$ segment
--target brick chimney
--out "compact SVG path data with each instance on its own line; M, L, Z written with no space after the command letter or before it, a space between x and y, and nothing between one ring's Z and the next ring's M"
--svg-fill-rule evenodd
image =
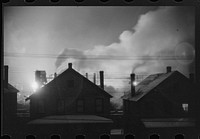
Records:
M170 73L171 71L171 66L167 66L166 69L166 73Z
M193 83L195 82L195 80L194 73L190 73L189 76L190 81Z
M71 69L72 69L72 63L68 63L68 68Z
M102 71L98 72L100 73L100 86L103 90L104 88L104 72Z
M4 83L4 87L7 88L8 88L8 65L5 65L4 68L3 79Z
M94 73L93 81L95 85L96 83L96 73Z
M133 72L130 76L131 80L131 96L133 97L135 94L135 88L134 84L135 78L135 74Z

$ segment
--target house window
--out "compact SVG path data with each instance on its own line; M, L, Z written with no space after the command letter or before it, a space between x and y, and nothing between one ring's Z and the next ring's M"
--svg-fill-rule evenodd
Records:
M99 98L97 100L96 98L95 105L96 112L100 113L98 112L103 112L103 99Z
M68 80L67 85L69 88L73 88L74 86L74 80Z
M60 113L64 113L65 109L65 104L64 100L60 99L57 101L57 112Z
M45 111L44 100L39 100L38 103L38 113L44 113Z
M81 113L84 112L84 101L82 99L78 99L80 100L77 100L77 112Z
M182 107L185 112L188 112L188 105L189 104L185 103L181 105L183 106Z

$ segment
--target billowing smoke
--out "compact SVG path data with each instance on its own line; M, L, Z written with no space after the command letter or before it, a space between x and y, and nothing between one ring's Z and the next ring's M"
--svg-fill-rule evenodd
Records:
M117 89L112 86L104 86L105 91L107 91L111 96L112 94L113 98L111 98L111 103L116 107L114 108L120 109L122 105L122 100L120 98L122 95L122 93L120 89Z
M172 66L172 70L178 70L186 75L190 72L194 72L194 68L193 64L194 54L195 26L194 9L191 7L160 7L156 10L147 12L147 13L140 16L137 23L131 30L127 30L122 32L119 37L119 42L108 45L110 46L98 45L93 48L83 51L71 49L66 49L61 53L60 58L63 55L72 55L74 54L83 57L83 59L76 59L78 57L75 57L75 61L77 67L82 70L95 71L103 70L107 73L129 74L134 71L137 74L143 73L148 74L160 72L165 72L165 66ZM125 85L125 87L127 83L122 81L119 83L108 83L105 85L116 87L119 85ZM65 61L65 59L60 59L59 56L56 65L57 67ZM112 94L118 94L117 92ZM185 59L189 58L189 60ZM112 90L116 92L116 90Z
M60 71L64 70L66 67L67 63L66 65L66 62L74 62L72 63L76 66L77 70L79 70L85 67L85 62L86 56L85 56L83 51L77 49L69 48L65 48L59 55L57 58L56 62L55 63L56 69L58 69ZM63 67L64 69L62 69Z
M92 49L85 52L87 54L96 54L98 58L99 56L104 55L125 56L125 58L130 60L104 61L102 64L103 67L109 71L120 72L120 73L124 72L125 73L129 72L144 73L148 74L158 72L163 72L166 66L170 65L174 69L181 71L183 73L187 74L194 57L194 31L195 27L194 23L194 9L186 7L161 7L155 11L151 11L141 16L138 21L137 25L133 27L133 30L129 30L125 31L119 36L120 43L114 43L108 46L96 46ZM190 60L183 60L190 57Z

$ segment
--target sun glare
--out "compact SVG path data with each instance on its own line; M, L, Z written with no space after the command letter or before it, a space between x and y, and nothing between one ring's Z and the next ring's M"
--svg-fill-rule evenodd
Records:
M31 85L34 92L38 89L39 86L38 86L37 82L33 82L32 85Z

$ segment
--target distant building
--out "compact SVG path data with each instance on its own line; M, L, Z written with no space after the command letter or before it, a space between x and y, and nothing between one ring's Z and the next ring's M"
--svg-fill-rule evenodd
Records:
M3 119L5 123L9 122L13 120L15 120L17 112L17 92L19 92L19 90L18 90L10 84L8 82L8 66L6 65L3 70L4 71L3 74L3 88L4 86L3 91Z
M45 85L41 88L37 90L34 94L30 96L30 114L31 118L37 118L46 116L57 115L103 115L105 116L109 114L110 110L110 99L112 96L105 91L103 90L104 86L103 71L100 71L100 87L96 85L76 71L72 68L72 63L67 64L69 65L68 69L61 74L57 76L50 82Z
M35 82L37 82L39 88L43 85L47 83L46 72L47 71L36 70L35 73Z
M188 78L184 76L184 75L177 71L171 71L171 67L167 67L167 72L165 73L154 74L150 75L137 85L135 87L133 84L134 79L135 75L133 73L131 76L131 89L128 93L123 96L122 97L123 101L124 115L133 115L137 116L141 118L145 118L178 117L194 117L196 109L195 111L195 97L197 92L196 91L195 86L192 80L194 79L192 74L190 75L191 79Z

